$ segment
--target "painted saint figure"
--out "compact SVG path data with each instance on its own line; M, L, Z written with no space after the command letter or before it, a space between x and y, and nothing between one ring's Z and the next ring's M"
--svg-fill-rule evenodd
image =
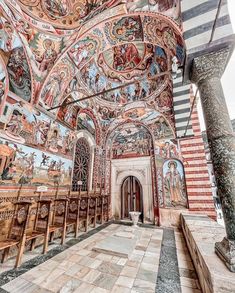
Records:
M44 100L45 105L52 107L57 103L56 98L60 94L61 90L62 81L65 76L65 74L66 73L62 72L58 75L60 76L54 76L50 83L48 83L45 89Z
M184 184L183 179L180 173L177 169L178 165L176 161L169 161L167 165L168 169L165 175L164 180L164 185L166 201L166 205L169 206L178 206L176 205L186 206L186 198L184 188Z
M65 16L69 13L69 9L68 5L67 0L44 0L45 9L46 9L48 16L54 19L60 18Z
M42 71L50 70L52 68L57 57L57 53L55 49L54 48L54 42L49 39L45 39L43 43L44 49L45 50L43 54L40 56L38 52L34 50L36 61L40 63L39 70Z

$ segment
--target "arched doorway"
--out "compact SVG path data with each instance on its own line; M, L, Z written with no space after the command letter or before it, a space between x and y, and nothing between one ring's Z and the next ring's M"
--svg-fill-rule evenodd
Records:
M142 187L138 179L134 176L130 176L126 178L125 178L122 184L121 189L121 217L122 219L129 218L129 212L132 211L137 211L141 212L141 216L140 217L141 221L143 221L143 196Z
M73 171L72 188L73 191L78 191L81 187L81 191L88 191L89 189L89 183L90 163L91 155L90 151L90 147L88 142L85 138L81 137L82 138L79 138L76 144L75 154L74 159L74 167ZM81 181L81 186L80 188L78 184L79 181Z

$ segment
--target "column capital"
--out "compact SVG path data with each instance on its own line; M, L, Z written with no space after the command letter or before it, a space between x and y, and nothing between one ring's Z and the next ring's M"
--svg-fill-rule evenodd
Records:
M194 83L197 84L202 81L212 79L210 78L216 77L221 78L222 74L223 74L227 64L228 59L230 52L229 48L224 48L224 49L206 54L198 57L194 58L192 63L190 80Z

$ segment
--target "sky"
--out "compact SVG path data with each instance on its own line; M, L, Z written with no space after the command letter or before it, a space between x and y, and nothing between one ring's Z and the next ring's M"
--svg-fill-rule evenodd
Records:
M222 84L224 91L225 97L227 104L230 116L231 119L235 119L235 49L228 64L228 65L224 73L221 82L222 80ZM229 10L230 16L234 31L235 33L235 1L233 0L228 0ZM198 110L201 127L202 130L205 130L204 120L203 117L200 101L199 99L198 106Z

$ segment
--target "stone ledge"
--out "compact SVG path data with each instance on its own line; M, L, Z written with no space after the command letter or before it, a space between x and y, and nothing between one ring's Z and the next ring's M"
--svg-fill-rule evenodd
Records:
M222 241L225 235L225 229L216 222L212 220L208 217L203 215L193 215L181 214L181 224L182 228L187 244L189 250L196 270L199 278L200 284L202 288L203 293L228 293L235 292L235 274L230 272L225 265L215 253L215 242L219 242Z

